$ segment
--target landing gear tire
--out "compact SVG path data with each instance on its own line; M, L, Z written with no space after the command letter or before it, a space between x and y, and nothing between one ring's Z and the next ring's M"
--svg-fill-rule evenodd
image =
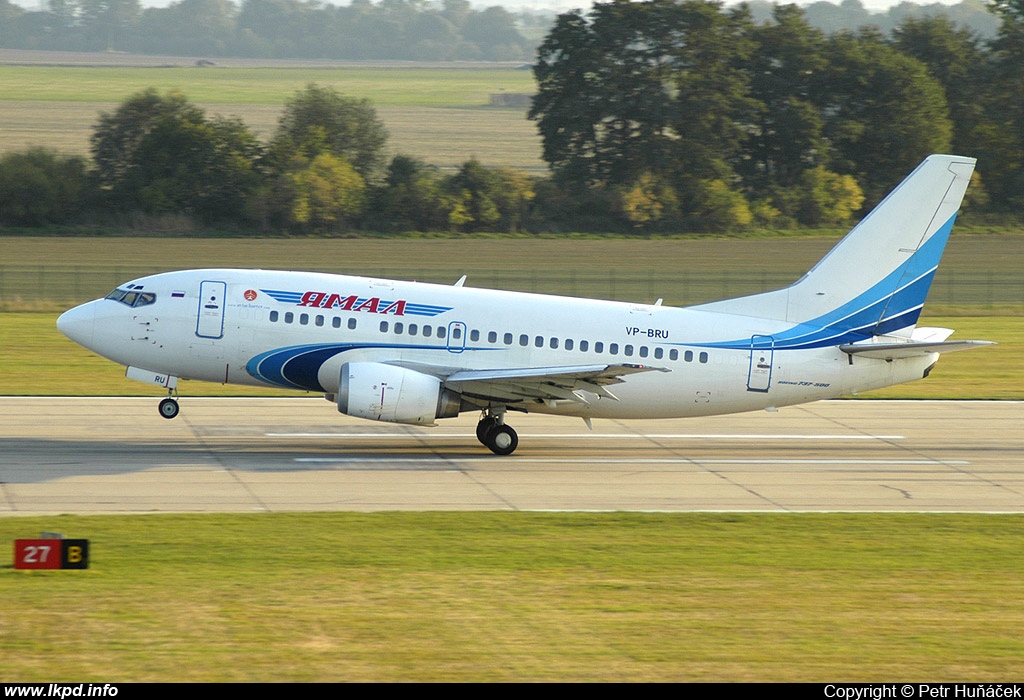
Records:
M492 416L484 416L478 423L476 430L476 435L479 442L488 447L487 434L497 426L497 419Z
M508 425L500 424L502 425L495 425L487 434L484 443L494 454L502 456L511 454L517 448L518 442L518 437L516 431Z
M160 403L158 408L161 416L166 419L174 419L178 414L180 409L177 401L172 398L165 398Z

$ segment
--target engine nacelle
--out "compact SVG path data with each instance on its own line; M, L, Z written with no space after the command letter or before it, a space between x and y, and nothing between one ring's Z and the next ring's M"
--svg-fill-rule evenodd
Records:
M460 395L443 387L441 380L436 377L400 367L374 362L352 362L341 365L337 404L339 412L347 415L381 421L423 425L432 425L436 419L458 416L461 400Z

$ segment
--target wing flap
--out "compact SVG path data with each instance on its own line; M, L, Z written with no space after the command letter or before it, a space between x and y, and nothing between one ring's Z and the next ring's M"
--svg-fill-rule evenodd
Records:
M446 388L480 399L508 402L532 400L549 401L571 401L584 404L590 403L584 394L590 394L603 398L619 400L604 386L624 382L623 377L641 372L656 371L666 372L671 370L664 368L630 364L584 365L560 367L526 368L479 370L460 370L448 376L444 381Z

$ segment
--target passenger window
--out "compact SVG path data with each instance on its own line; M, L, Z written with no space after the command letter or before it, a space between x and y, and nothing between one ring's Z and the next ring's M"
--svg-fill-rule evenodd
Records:
M475 342L479 341L480 336L480 332L479 331L474 329L470 333L470 341Z
M304 313L299 316L299 321L301 325L308 325L309 319L309 315L305 313Z
M585 340L581 340L579 348L581 352L587 352L589 349L589 341Z
M594 343L594 352L597 353L602 353L604 349L604 343L599 341Z
M423 329L423 336L426 337L431 337L432 335L432 327L430 326L424 326Z
M663 348L659 347L654 349L654 357L657 359L662 359L664 355L664 353Z
M408 331L409 335L413 336L417 335L418 331L418 327L417 324L409 324Z
M294 319L294 314L291 312L286 312L285 317L284 319L286 324L290 324L293 323Z
M689 350L687 350L684 354L684 360L687 362L692 362L693 360L693 352Z
M321 328L324 324L324 316L318 314L315 318L315 325Z
M611 343L609 346L609 353L613 355L617 355L618 353L619 347L617 343Z
M699 362L702 363L707 363L709 358L708 353L706 352L701 352L699 355Z
M510 333L505 333L503 337L503 341L505 345L512 345L513 341L513 335Z
M497 341L497 333L493 331L492 331L488 333L488 342L492 344L496 343Z
M544 345L544 338L541 336L536 336L534 342L535 347L542 348Z
M446 329L444 326L440 326L437 330L437 338L442 339L446 338Z
M461 339L462 335L462 328L457 325L452 327L451 336L453 340L457 340Z
M332 320L332 324L333 328L338 329L341 327L341 318L339 317L333 317Z
M278 322L279 316L279 312L276 310L272 310L269 315L269 318L270 322Z
M520 346L525 347L529 346L529 338L527 335L523 334L519 336L519 342Z
M389 327L389 323L386 321L381 321L379 325L379 331L383 333L389 332L388 331Z
M349 329L354 330L355 330L357 326L357 322L355 318L350 318L347 325Z
M672 360L677 360L678 358L678 350L674 348L670 350L669 355L669 359Z
M393 327L394 333L398 334L402 334L404 330L404 323L396 322Z
M574 341L571 339L567 339L565 342L564 347L566 350L570 350L570 351L574 349Z
M647 358L648 356L648 347L646 346L641 346L639 350L639 356L642 358Z
M624 348L624 355L628 356L632 356L633 354L634 349L632 345L625 345Z

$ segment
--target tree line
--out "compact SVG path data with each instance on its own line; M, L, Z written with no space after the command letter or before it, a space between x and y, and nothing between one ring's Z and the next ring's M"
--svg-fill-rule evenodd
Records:
M745 6L730 8L701 0L652 0L636 3L617 0L561 15L539 49L535 72L540 89L530 112L543 138L543 156L562 190L578 193L606 192L623 217L645 227L726 228L794 222L805 225L833 224L872 206L927 154L952 151L979 157L978 175L969 191L969 206L1000 212L1020 208L1024 185L1024 0L996 0L990 5L1001 21L997 37L987 42L941 18L908 19L888 37L872 27L829 35L808 25L803 10L793 5L775 6L771 23L756 24Z
M109 51L192 56L356 60L387 60L445 61L454 60L531 61L534 46L517 31L515 15L498 6L477 10L466 0L443 0L437 7L415 0L382 0L377 5L368 0L352 0L349 5L341 6L296 0L242 0L240 4L227 0L179 0L165 7L143 9L139 0L49 0L47 11L28 12L7 0L0 0L0 48L77 51Z
M143 91L99 119L91 140L91 159L69 158L38 148L0 158L0 224L25 225L98 220L114 212L183 216L203 223L266 232L333 234L349 231L694 231L834 225L862 215L929 153L954 152L980 158L966 206L976 212L1014 214L1024 198L1024 0L997 0L992 4L1001 24L995 39L983 40L943 18L908 19L888 37L873 29L829 35L810 27L800 7L775 6L771 23L754 23L746 6L730 7L704 0L616 0L560 15L539 49L534 70L539 87L528 116L537 123L550 176L539 177L470 160L448 174L408 155L385 159L387 132L370 104L311 84L287 102L275 134L264 144L238 119L208 116L180 94Z
M162 94L151 88L128 97L115 111L101 114L90 138L90 158L64 156L40 146L0 157L0 225L33 227L60 224L99 224L118 227L140 214L150 221L181 216L202 226L266 233L340 234L355 230L396 231L438 231L519 230L525 225L535 182L525 173L506 168L487 168L473 158L448 175L417 158L401 155L386 160L387 130L368 101L349 97L312 83L288 99L271 140L263 144L239 118L209 116L177 90Z
M512 13L499 5L475 10L467 0L352 0L345 6L299 0L174 0L165 7L142 8L139 0L46 0L46 9L28 11L8 0L0 0L0 48L75 51L118 51L179 56L357 60L532 60L540 36L550 27L556 14L546 9ZM809 24L830 34L870 25L888 33L907 19L941 16L986 38L994 36L998 22L980 0L963 0L957 5L899 3L883 13L870 13L860 0L816 1L803 8ZM749 0L750 13L757 23L770 21L774 4L766 0Z

